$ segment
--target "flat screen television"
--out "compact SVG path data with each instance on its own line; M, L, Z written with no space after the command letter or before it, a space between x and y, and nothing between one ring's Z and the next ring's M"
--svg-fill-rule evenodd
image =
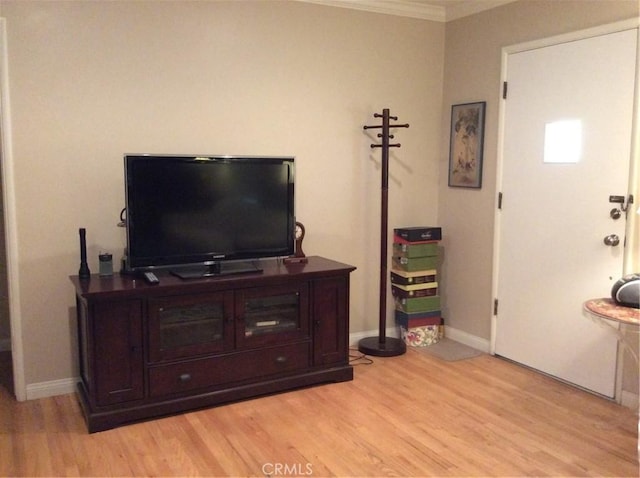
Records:
M295 212L294 207L294 157L217 156L125 154L125 176L127 247L125 266L127 272L143 272L164 267L180 277L186 278L260 270L258 259L291 256L294 251Z

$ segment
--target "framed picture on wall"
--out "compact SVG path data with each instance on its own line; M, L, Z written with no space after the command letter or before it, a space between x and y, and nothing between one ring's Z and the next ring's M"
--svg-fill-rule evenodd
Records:
M451 121L449 167L448 185L452 187L473 188L481 188L482 182L483 146L486 102L477 102L456 105L452 105Z

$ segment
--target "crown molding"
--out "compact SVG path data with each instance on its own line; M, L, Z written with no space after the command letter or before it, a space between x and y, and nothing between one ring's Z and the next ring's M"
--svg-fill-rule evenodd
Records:
M474 1L464 1L456 2L446 8L446 22L473 15L477 13L507 4L518 0L476 0Z
M446 22L446 11L444 7L432 5L420 2L420 3L404 0L296 0L303 2L372 12L386 14L423 19L442 22Z
M450 3L443 0L434 0L432 4L427 0L297 0L297 1L372 12L423 19L440 22L446 22L468 16L512 2L517 0L457 0Z

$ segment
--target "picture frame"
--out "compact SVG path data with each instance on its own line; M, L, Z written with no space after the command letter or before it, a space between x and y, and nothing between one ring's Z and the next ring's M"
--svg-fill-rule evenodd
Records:
M450 146L448 180L449 187L472 188L478 189L482 187L483 154L486 102L469 103L452 105L451 114Z

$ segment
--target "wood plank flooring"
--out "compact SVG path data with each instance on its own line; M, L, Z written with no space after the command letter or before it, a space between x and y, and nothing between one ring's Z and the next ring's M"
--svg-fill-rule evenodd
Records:
M135 424L88 435L74 394L18 403L0 386L0 476L356 476L360 477L401 476L638 476L638 417L633 411L490 355L448 363L410 349L405 356L373 359L373 365L357 365L353 382L324 385Z

